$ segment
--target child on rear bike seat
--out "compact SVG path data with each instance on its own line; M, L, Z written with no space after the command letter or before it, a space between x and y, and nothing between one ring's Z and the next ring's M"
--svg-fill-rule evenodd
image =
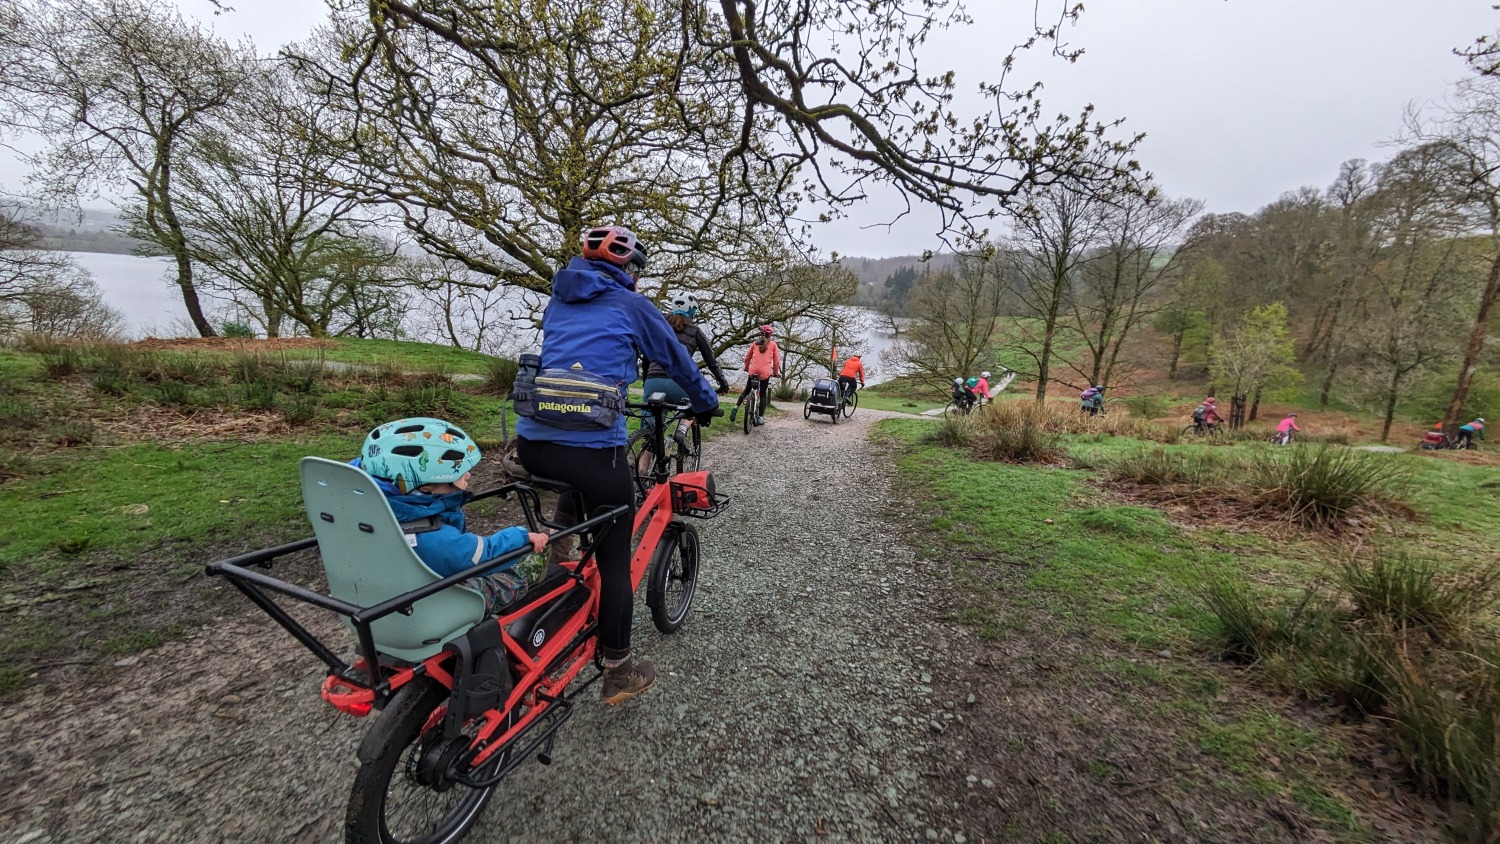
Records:
M540 553L549 540L547 534L531 532L524 526L510 527L485 537L468 531L462 507L468 500L471 471L481 460L481 450L461 428L436 418L418 417L393 421L374 428L364 440L360 456L350 463L370 475L384 494L398 522L407 523L436 516L437 528L406 535L423 564L443 578L529 545ZM494 614L526 589L527 581L511 567L467 580L464 584L485 596L487 614Z

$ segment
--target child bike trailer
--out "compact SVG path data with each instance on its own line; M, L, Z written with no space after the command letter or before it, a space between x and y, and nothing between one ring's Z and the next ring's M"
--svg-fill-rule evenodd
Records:
M804 403L804 419L808 419L814 413L827 414L832 418L833 424L837 424L840 414L839 397L839 386L836 380L828 378L820 378L815 380L807 398Z

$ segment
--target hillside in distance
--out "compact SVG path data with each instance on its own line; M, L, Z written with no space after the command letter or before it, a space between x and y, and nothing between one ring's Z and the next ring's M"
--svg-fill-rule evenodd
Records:
M907 255L882 258L868 258L853 256L841 256L838 261L840 265L854 272L863 286L873 286L881 283L898 270L909 267L915 269L919 276L931 271L942 270L952 265L955 256L950 253L936 255L924 262L921 255Z

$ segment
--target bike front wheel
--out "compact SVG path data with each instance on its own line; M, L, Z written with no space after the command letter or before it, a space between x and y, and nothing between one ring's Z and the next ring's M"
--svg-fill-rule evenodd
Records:
M653 450L652 435L650 431L642 429L631 435L627 442L627 457L638 501L642 500L655 485L654 477L657 459ZM641 467L644 454L645 470Z
M858 394L857 390L849 395L843 405L842 412L846 418L851 417L857 408L858 404Z
M443 740L442 717L450 691L430 678L417 678L398 691L374 725L366 743L374 742L373 756L361 764L356 775L344 823L347 844L450 844L463 838L489 801L496 787L473 789L450 781L440 770L453 748Z
M699 568L699 537L694 525L679 523L665 533L655 551L648 574L647 589L647 604L651 611L654 625L663 633L672 633L680 629L688 614L696 591L696 584Z
M678 436L674 437L674 454L672 462L676 472L693 472L699 470L701 463L701 428L697 425L691 425L679 432Z

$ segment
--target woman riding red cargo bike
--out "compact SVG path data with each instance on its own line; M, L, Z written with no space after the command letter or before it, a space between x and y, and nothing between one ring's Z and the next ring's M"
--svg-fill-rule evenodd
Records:
M330 667L321 694L332 706L357 717L380 711L359 749L359 762L344 822L347 842L455 842L465 835L504 778L532 755L547 765L559 727L571 716L575 697L602 677L602 701L613 704L649 689L656 672L628 649L633 595L644 578L654 623L665 633L678 630L691 607L700 562L698 533L684 518L712 518L727 506L708 471L669 476L666 461L657 461L658 481L637 510L624 447L624 412L633 408L653 416L657 453L664 453L663 435L681 417L706 425L717 413L716 398L659 312L634 291L634 276L644 265L644 252L625 229L594 229L585 236L584 255L558 274L543 322L543 354L525 357L513 396L524 421L518 426L520 459L533 477L473 495L459 486L462 503L493 497L518 501L530 532L552 529L551 542L580 537L578 558L549 565L547 575L507 601L474 586L533 553L533 544L478 562L485 541L474 551L476 564L441 577L417 553L424 533L454 528L436 517L399 522L389 501L392 483L403 492L428 478L378 478L350 464L310 457L301 462L303 498L315 537L213 563L207 573L225 577ZM398 451L411 445L407 474L420 475L435 465L455 477L479 460L478 448L461 428L382 426L368 436L361 464L381 472L370 445ZM339 613L357 636L358 656L348 663L277 603L279 596ZM625 371L634 369L636 347L664 363L690 399L672 406L658 393L635 405L624 401ZM330 584L326 595L248 569L316 546ZM550 519L543 515L538 489L559 493L558 513ZM581 687L569 688L591 663L597 670Z

